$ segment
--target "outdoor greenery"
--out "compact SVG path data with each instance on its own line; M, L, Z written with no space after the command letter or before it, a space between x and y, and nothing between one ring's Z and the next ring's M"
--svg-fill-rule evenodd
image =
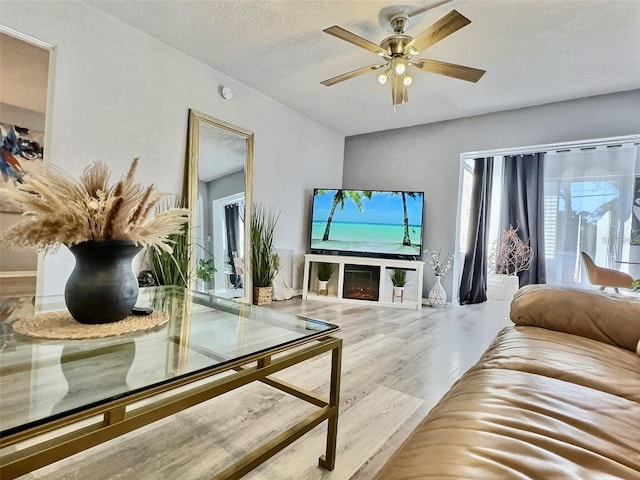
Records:
M390 278L394 287L404 287L407 282L407 271L403 269L393 269L390 274Z
M254 287L268 287L272 285L272 282L279 268L279 257L275 250L273 243L275 230L280 213L275 213L259 204L253 206L253 212L250 222L250 234L252 277Z
M319 281L328 281L334 273L336 265L331 263L317 263L316 269L317 277Z
M640 291L640 279L637 279L633 281L631 289L633 291Z

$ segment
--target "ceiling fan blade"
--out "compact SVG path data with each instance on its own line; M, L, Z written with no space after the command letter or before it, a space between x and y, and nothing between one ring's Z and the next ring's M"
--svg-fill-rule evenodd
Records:
M400 104L408 102L408 93L403 81L396 75L393 76L395 77L392 81L392 102L394 106Z
M322 30L325 32L336 37L372 52L378 55L383 56L387 55L390 53L380 46L351 32L348 31L338 26L333 26Z
M404 51L408 54L414 55L433 45L472 22L455 10L452 11L433 24L417 36L407 44Z
M371 71L374 71L385 66L385 64L380 65L374 64L351 71L331 78L323 81L320 83L326 86L331 86L335 84L355 77Z
M486 71L484 70L474 68L445 62L436 60L422 59L412 62L415 67L428 72L447 76L475 83L483 76Z

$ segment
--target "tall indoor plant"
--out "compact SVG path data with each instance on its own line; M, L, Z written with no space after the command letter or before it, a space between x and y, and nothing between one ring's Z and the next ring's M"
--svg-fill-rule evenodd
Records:
M261 305L271 303L273 290L272 283L279 268L279 257L275 250L273 243L275 230L279 215L257 203L254 207L250 222L250 232L251 254L252 276L254 292L253 298L254 304Z
M139 159L135 158L126 175L114 185L109 185L109 170L105 162L95 162L85 169L78 181L53 164L32 165L20 183L2 188L2 193L19 203L23 209L25 218L2 235L0 241L17 248L34 247L46 252L63 245L72 252L76 259L75 267L65 286L65 300L72 317L82 323L106 323L120 320L128 315L137 299L138 283L131 265L132 258L142 247L150 247L168 252L172 251L170 236L180 231L189 218L189 210L177 208L154 214L155 207L164 194L156 192L155 184L145 187L134 181Z

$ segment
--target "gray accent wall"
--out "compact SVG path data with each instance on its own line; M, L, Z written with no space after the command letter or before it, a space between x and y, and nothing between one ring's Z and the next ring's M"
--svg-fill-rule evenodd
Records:
M349 137L345 141L343 188L425 191L424 246L447 253L454 250L457 244L456 227L460 153L628 135L640 133L640 89L537 106L502 112ZM457 299L457 285L453 288L453 274L450 270L442 280L450 299ZM426 265L423 297L427 295L434 282L433 270ZM402 115L402 104L397 112L388 114ZM416 108L409 103L406 107ZM419 108L430 108L426 105Z
M214 201L233 195L244 192L245 190L245 172L242 170L208 182L199 182L199 191L205 192L206 197L205 210L205 219L209 219L213 218L213 213L212 206ZM205 220L205 235L211 238L211 242L207 242L206 247L210 252L214 252L214 238L212 228L217 228L209 222Z
M212 181L208 183L208 197L209 203L219 199L240 193L245 191L245 174L243 170Z

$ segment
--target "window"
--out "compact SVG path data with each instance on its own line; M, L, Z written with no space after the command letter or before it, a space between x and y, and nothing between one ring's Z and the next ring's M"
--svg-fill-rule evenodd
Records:
M544 248L547 274L547 283L580 287L589 287L580 258L580 251L586 251L599 266L617 268L615 261L621 259L625 241L625 229L631 213L633 187L632 183L636 160L636 148L632 144L613 149L605 147L586 150L580 149L547 153L545 158L544 189L544 225L545 229Z

